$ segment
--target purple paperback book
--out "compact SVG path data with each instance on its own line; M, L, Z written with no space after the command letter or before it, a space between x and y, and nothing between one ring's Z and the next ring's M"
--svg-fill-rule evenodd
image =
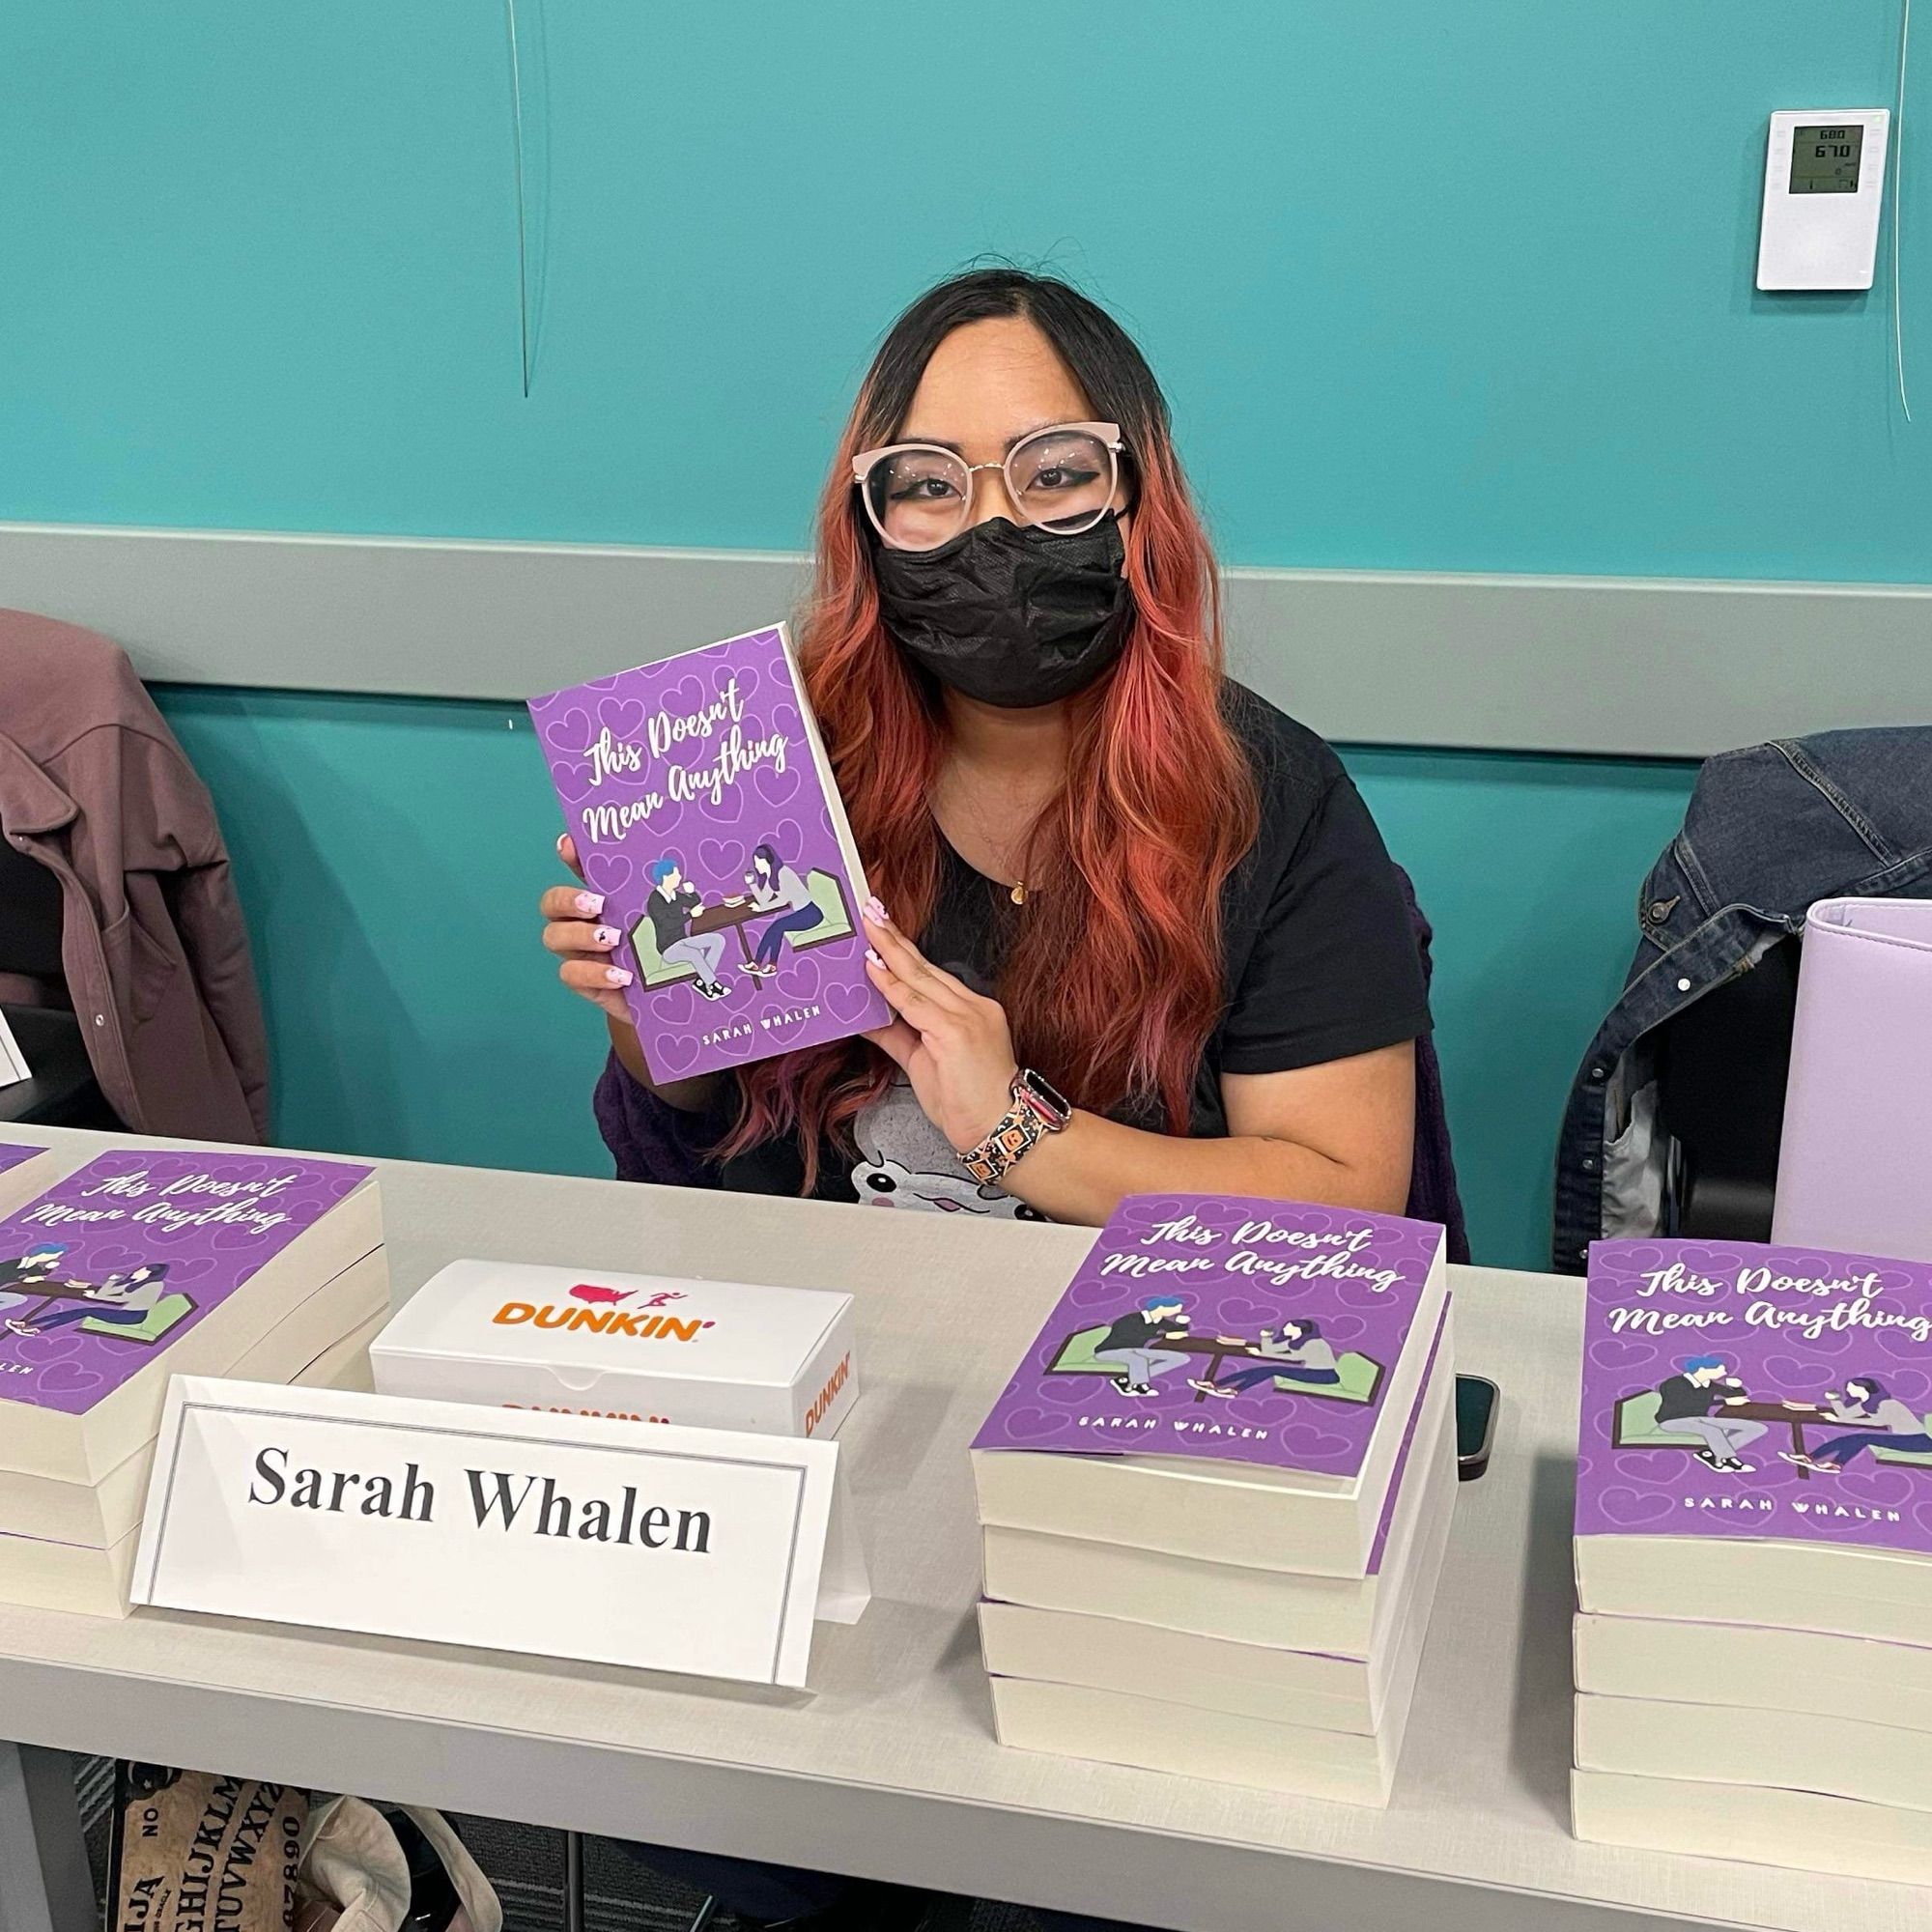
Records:
M235 1154L126 1149L92 1159L0 1224L0 1399L79 1415L144 1369L346 1197L373 1171L368 1166L267 1153Z
M0 1144L0 1175L10 1171L23 1162L33 1158L44 1151L42 1147L14 1144Z
M612 960L635 975L625 996L654 1076L691 1077L886 1026L892 1011L867 979L861 911L868 890L780 625L531 700L529 708L588 886L606 899L601 918L625 935Z
M1591 1249L1584 1345L1576 1533L1812 1540L1932 1553L1932 1268L1921 1264L1758 1244L1679 1240L1599 1241Z
M1440 1227L1393 1217L1259 1199L1145 1194L1122 1202L976 1436L973 1449L1184 1457L1269 1465L1352 1478L1360 1475L1398 1360L1408 1346L1429 1347L1435 1333L1411 1335L1441 1247Z

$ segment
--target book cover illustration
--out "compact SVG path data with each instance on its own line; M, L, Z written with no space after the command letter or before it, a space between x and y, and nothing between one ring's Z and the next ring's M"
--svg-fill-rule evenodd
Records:
M1910 1262L1744 1243L1621 1239L1592 1246L1586 1315L1576 1524L1577 1534L1706 1535L1838 1542L1932 1552L1932 1267Z
M773 627L531 700L529 708L588 886L606 899L602 918L625 935L611 960L635 975L625 998L655 1076L686 1078L886 1026L892 1012L867 980L859 911L867 892L854 856L848 864L842 808L819 774L811 726L793 677L782 627Z
M1127 1198L1109 1221L978 1434L974 1449L1116 1453L1243 1462L1350 1477L1359 1475L1392 1369L1403 1352L1441 1241L1439 1227L1397 1218L1259 1199L1151 1195Z
M42 1147L16 1144L0 1143L0 1174L4 1174L45 1151Z
M272 1153L231 1154L141 1149L102 1153L0 1223L0 1399L78 1415L141 1371L349 1194L373 1171L365 1165L309 1160Z

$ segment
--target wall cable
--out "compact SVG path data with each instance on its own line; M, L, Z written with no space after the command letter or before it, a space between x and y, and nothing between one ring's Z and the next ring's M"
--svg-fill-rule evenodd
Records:
M525 137L517 24L516 0L505 0L508 27L512 88L519 289L520 337L523 393L526 400L530 392L530 343L525 177Z
M1895 369L1900 403L1907 424L1913 421L1909 399L1902 336L1901 242L1904 210L1902 196L1902 140L1908 67L1912 0L1903 0L1899 44L1897 87L1891 132L1891 156L1893 182L1891 242L1892 315Z

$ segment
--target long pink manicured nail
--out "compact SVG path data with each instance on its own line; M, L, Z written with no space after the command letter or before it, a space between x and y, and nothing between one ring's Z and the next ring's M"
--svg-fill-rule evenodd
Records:
M619 942L621 935L617 929L607 926L598 926L592 934L593 943L600 948L612 948Z
M890 923L890 916L882 901L875 895L867 898L865 909L867 914L875 923L884 924Z
M611 985L618 987L627 986L632 982L634 975L627 970L616 967L611 967L606 969L606 979Z
M868 962L875 966L883 968L884 962L880 954L868 946L866 952L866 956Z
M588 892L579 892L574 901L577 911L588 917L595 917L603 911L605 903L604 895Z

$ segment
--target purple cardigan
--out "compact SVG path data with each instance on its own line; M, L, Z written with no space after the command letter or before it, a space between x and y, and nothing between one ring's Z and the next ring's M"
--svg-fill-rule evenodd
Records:
M638 1083L611 1054L595 1090L594 1104L599 1127L614 1157L616 1179L686 1186L718 1186L716 1171L703 1160L697 1118L670 1106ZM1407 1212L1415 1218L1439 1222L1446 1228L1448 1260L1461 1264L1470 1260L1466 1229L1457 1184L1438 1060L1432 1040L1427 1035L1415 1042L1415 1137ZM1408 877L1398 867L1427 980L1431 977L1433 930L1421 911Z

